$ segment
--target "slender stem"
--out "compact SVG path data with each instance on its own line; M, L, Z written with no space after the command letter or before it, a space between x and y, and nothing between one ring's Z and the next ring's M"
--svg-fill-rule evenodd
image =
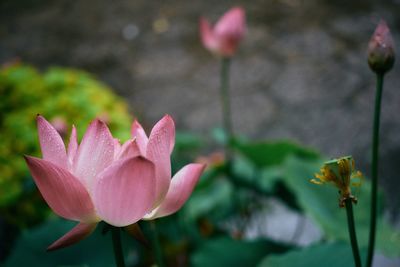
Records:
M225 57L221 59L221 66L220 77L221 81L220 88L220 97L222 112L223 126L225 133L227 137L227 141L225 145L225 158L227 162L229 168L232 157L231 152L229 146L233 136L230 99L229 88L229 71L231 59L229 57Z
M116 266L119 267L125 267L124 259L121 241L120 228L111 226L112 236L114 253L115 257Z
M158 233L155 221L154 220L150 222L152 233L152 243L153 251L155 254L157 265L159 267L165 267L165 265L163 259Z
M350 199L346 199L345 202L347 217L348 227L351 244L354 258L355 266L357 267L361 267L361 260L359 252L358 244L357 239L355 228L354 218L353 211L352 200Z
M369 241L367 259L367 267L371 267L372 265L374 251L376 232L377 203L377 196L378 174L379 146L379 134L380 120L381 100L383 88L384 74L382 73L378 73L377 76L376 92L375 103L374 118L373 133L372 156L372 168L371 172L372 178L371 200L370 221L370 226Z

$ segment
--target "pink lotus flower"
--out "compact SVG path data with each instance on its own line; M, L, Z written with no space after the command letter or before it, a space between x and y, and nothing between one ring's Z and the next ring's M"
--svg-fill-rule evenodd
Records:
M73 229L51 245L48 250L58 249L75 243L83 239L92 233L96 227L97 223L103 220L109 224L118 227L124 227L135 223L143 218L152 219L169 215L180 209L190 195L204 169L204 165L198 164L189 164L177 173L171 181L170 156L174 144L175 130L173 121L169 116L165 116L154 127L148 139L143 130L136 121L132 127L137 130L137 139L130 139L122 145L111 134L105 123L97 119L90 124L79 146L75 127L73 127L67 150L62 139L54 127L41 116L37 116L39 138L43 159L27 156L25 158L36 184L45 200L54 212L63 218L80 222Z
M203 18L200 19L200 29L201 37L203 44L207 49L216 54L225 57L231 57L235 52L245 32L245 13L242 7L238 7L232 8L222 16L213 28L212 28L207 20Z

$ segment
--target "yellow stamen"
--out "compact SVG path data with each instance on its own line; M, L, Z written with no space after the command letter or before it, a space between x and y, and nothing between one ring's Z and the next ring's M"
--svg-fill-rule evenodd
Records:
M317 173L314 175L316 179L311 179L310 182L314 184L321 185L326 183L330 183L336 186L339 190L340 195L339 204L340 207L343 207L346 200L350 199L356 204L357 200L351 193L351 186L359 187L361 185L363 177L360 171L355 171L355 163L351 156L336 159L325 162L324 166L320 170L320 174Z

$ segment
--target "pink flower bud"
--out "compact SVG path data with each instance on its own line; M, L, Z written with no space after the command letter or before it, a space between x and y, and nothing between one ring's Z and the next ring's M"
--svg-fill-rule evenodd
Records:
M52 119L50 123L52 124L52 125L60 135L63 138L65 138L67 134L68 128L66 121L65 122L64 118L57 116Z
M370 67L374 72L382 74L390 70L393 66L395 60L394 43L389 29L385 21L381 20L376 29L369 43L368 48L368 63Z
M200 32L203 45L209 50L214 53L221 56L226 57L231 57L236 51L239 43L243 37L246 28L245 23L245 13L242 7L234 7L225 13L219 20L214 27L211 27L209 23L206 19L202 18L200 20Z

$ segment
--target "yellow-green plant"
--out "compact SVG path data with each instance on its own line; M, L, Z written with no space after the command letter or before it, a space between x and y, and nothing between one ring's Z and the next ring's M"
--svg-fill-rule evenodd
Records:
M115 135L122 140L129 138L129 129L131 121L126 103L119 97L112 93L109 87L100 82L88 73L76 70L63 68L52 68L41 74L34 67L23 64L13 64L0 69L0 208L3 215L8 219L23 225L29 224L37 221L39 212L35 207L35 199L41 199L36 193L34 185L30 182L28 170L23 159L23 154L30 154L39 156L40 152L36 132L36 115L40 114L52 121L57 129L68 136L70 131L67 125L75 124L78 130L86 129L89 122L95 117L99 117L107 123ZM20 215L30 219L21 220ZM82 136L82 131L77 135Z

